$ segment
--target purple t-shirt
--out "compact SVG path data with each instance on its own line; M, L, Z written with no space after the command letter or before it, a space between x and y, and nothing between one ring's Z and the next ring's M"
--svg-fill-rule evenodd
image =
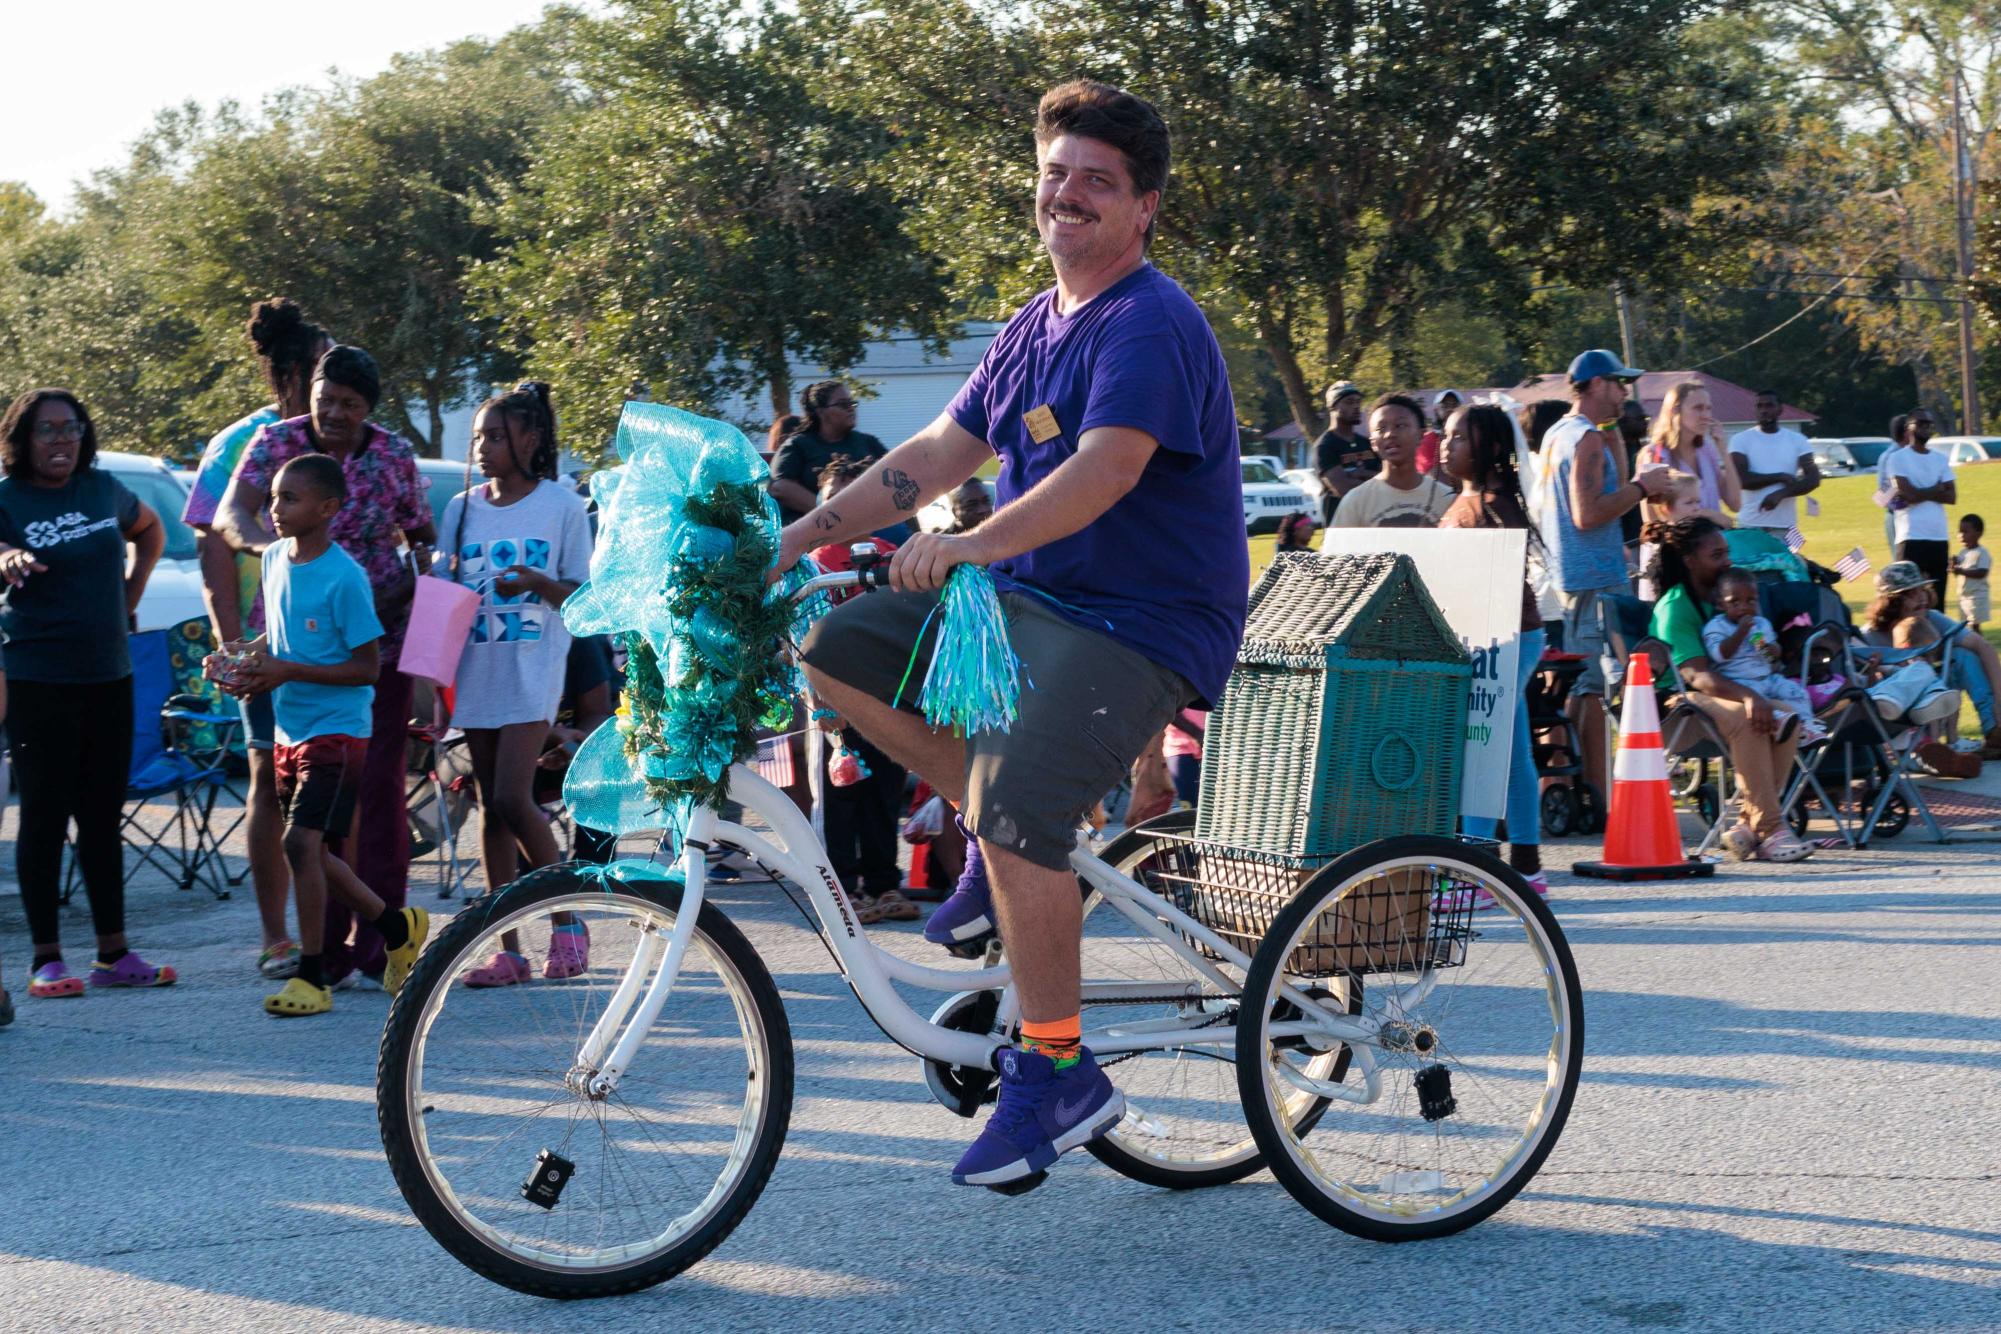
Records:
M1057 312L1054 288L1037 296L1005 326L947 410L956 423L989 444L1001 458L996 500L1003 507L1028 491L1075 453L1084 431L1110 426L1144 430L1160 443L1136 486L1086 529L993 566L1003 581L1045 592L1065 617L1111 637L1188 680L1205 702L1218 699L1235 660L1246 617L1249 579L1236 422L1230 384L1219 346L1200 309L1176 283L1146 264L1074 313ZM1053 415L1057 433L1037 443L1024 416L1043 406Z

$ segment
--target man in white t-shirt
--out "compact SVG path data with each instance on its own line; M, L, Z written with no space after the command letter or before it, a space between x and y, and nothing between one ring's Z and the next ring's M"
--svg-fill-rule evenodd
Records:
M1795 498L1812 492L1822 481L1809 441L1797 431L1779 424L1781 405L1777 392L1768 389L1757 392L1754 409L1756 427L1735 434L1729 441L1729 453L1743 490L1742 503L1736 519L1740 526L1788 530L1797 524Z
M1931 415L1921 408L1910 415L1908 444L1891 458L1886 469L1899 506L1893 512L1897 559L1914 562L1943 596L1950 567L1950 532L1945 506L1957 503L1955 474L1945 456L1928 444L1934 432Z
M1387 394L1372 405L1369 442L1383 461L1383 472L1349 491L1340 501L1331 526L1344 528L1435 527L1453 500L1453 490L1416 469L1417 449L1423 429L1423 412L1415 400L1403 394Z

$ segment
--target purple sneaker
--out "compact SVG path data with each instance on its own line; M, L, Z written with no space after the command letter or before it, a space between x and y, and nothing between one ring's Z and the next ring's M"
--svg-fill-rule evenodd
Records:
M1034 1188L1061 1154L1085 1144L1114 1128L1125 1114L1124 1097L1099 1068L1087 1048L1076 1064L1059 1072L1050 1056L1006 1047L997 1054L1000 1083L998 1105L982 1131L952 1171L955 1184L985 1186L1012 1194Z
M968 946L993 931L992 896L978 839L966 826L962 818L954 817L966 839L966 861L954 892L930 914L924 925L923 934L928 941L951 948Z

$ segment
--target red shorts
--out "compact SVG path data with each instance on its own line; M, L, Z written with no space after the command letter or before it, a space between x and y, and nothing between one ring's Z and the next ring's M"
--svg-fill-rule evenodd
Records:
M368 739L336 734L313 737L299 744L277 743L273 751L278 794L287 827L314 830L333 837L343 837L350 831Z

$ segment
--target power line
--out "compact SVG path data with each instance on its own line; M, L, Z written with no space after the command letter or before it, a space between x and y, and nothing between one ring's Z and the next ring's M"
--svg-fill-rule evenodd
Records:
M1871 253L1856 269L1854 273L1840 278L1832 288L1772 328L1734 349L1689 368L1693 370L1699 370L1736 355L1770 338L1838 294L1844 285L1863 270L1880 252L1880 246L1877 251Z

